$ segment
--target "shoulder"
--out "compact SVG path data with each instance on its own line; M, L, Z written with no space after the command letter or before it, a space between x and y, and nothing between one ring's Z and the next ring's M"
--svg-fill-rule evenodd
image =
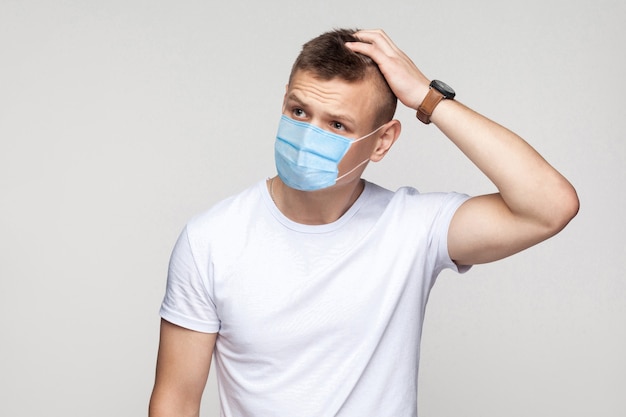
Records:
M192 217L186 224L186 229L191 238L200 234L215 233L225 229L231 229L239 226L246 227L247 223L254 217L254 213L258 213L263 203L261 188L265 181L253 185L242 191L218 202L208 209Z
M369 195L367 204L375 206L383 213L382 218L387 221L403 223L407 225L411 224L421 227L428 227L429 224L438 223L446 224L450 222L455 212L470 196L456 192L430 192L422 193L413 187L407 186L400 187L396 191L392 191L368 182L367 188Z
M422 193L415 188L408 186L404 186L395 191L389 205L396 208L410 211L429 212L437 213L443 211L454 211L470 198L468 195L456 192L428 192Z
M403 186L394 191L388 189L374 183L366 181L367 204L384 205L391 209L400 210L404 210L437 211L446 208L455 210L471 197L466 194L455 192L427 192L423 193L411 186Z

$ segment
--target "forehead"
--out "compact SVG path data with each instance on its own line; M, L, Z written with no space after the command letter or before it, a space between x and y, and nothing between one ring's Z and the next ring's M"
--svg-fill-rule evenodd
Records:
M310 106L329 112L339 112L363 116L368 119L375 114L377 94L375 84L368 78L362 80L351 82L336 77L329 80L322 79L307 71L296 71L287 87L286 99L298 102L303 105Z

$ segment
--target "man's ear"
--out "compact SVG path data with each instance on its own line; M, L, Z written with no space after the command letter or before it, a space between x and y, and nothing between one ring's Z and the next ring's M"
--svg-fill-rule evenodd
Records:
M381 128L381 132L376 143L376 146L371 155L369 159L373 162L380 162L387 153L391 147L399 137L401 130L401 124L399 120L394 119L386 124Z

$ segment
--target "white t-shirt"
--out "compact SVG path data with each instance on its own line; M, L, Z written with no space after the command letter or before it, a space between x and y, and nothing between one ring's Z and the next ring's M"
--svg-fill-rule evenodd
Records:
M276 208L269 195L264 180L245 191L222 202L189 222L177 242L171 258L166 294L160 312L164 319L180 326L202 332L218 332L214 360L218 382L222 416L319 417L323 416L360 417L413 417L417 415L417 376L421 330L427 298L437 275L444 268L458 269L448 256L447 233L453 213L469 197L454 193L421 194L411 188L401 188L395 193L368 182L355 204L337 221L324 225L302 225L289 220Z

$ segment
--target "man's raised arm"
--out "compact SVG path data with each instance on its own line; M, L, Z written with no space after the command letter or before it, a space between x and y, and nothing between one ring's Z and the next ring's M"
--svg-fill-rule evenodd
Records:
M477 113L455 100L442 100L432 113L431 120L495 185L499 193L471 198L459 208L451 223L448 239L448 247L451 258L458 264L468 265L489 262L506 257L538 243L556 234L576 215L579 205L577 194L571 184L518 135ZM376 62L391 88L403 104L416 110L427 95L430 83L408 56L399 49L383 31L379 30L357 31L356 36L363 42L351 42L346 45L352 50L369 56Z

